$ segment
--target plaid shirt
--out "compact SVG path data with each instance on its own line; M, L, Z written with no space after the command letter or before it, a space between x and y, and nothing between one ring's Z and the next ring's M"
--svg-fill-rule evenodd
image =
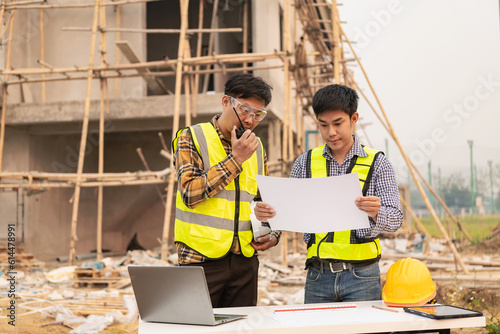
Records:
M186 128L179 136L176 151L174 155L174 165L177 171L178 188L183 201L189 208L194 208L203 202L209 199L222 190L242 172L242 167L233 156L231 142L224 137L217 123L219 115L217 115L212 118L211 122L218 134L227 155L222 161L205 172L202 159L192 139L190 131ZM191 248L181 243L176 243L179 261L179 264L198 263L205 262L211 260ZM238 239L236 235L230 252L240 254L240 247ZM264 174L268 176L267 156L264 154ZM275 236L279 241L280 232L272 230L271 235ZM260 200L259 194L255 200Z
M374 165L374 171L372 177L366 196L376 196L380 198L381 202L381 207L378 213L376 222L370 217L370 228L360 229L356 230L356 236L359 238L374 238L383 232L394 232L398 230L402 223L403 219L403 214L401 210L398 187L394 170L391 164L385 155L378 155ZM363 149L357 137L353 134L354 144L340 166L333 157L328 146L324 145L323 157L325 157L330 165L330 176L346 175L351 159L355 156L359 156L366 157L367 155ZM307 152L296 160L292 168L290 177L295 178L306 178L306 172ZM304 241L308 243L312 234L304 233Z

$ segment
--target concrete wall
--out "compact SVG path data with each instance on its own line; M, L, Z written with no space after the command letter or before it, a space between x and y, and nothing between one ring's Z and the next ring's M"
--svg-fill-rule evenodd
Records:
M76 172L87 82L71 80L46 83L46 102L42 103L41 84L10 85L6 122L7 126L3 170L21 171ZM168 168L169 162L159 155L161 147L157 131L162 131L168 146L171 136L174 96L146 97L147 91L142 77L118 80L118 95L114 96L114 80L109 81L111 113L106 116L105 156L105 172L137 171L145 169L135 150L140 146L152 170ZM156 247L162 235L165 208L155 186L105 187L103 222L103 248L115 251L124 251L132 236L137 232L139 243L146 248ZM68 256L74 188L60 188L30 194L26 197L24 234L26 251L34 253L37 259L48 260ZM91 32L62 31L62 27L91 27L93 8L84 9L61 9L45 11L45 62L57 68L89 65ZM38 68L40 56L40 10L16 11L12 68ZM252 2L252 52L272 52L280 49L280 0L262 1ZM97 192L95 188L82 188L78 221L76 254L84 254L96 249ZM128 40L142 60L158 60L178 49L175 35L168 36L167 40L147 39L144 34L122 33L121 40ZM127 5L121 7L122 28L146 28L146 7L157 23L164 14L166 23L175 24L178 20L178 2L169 2L173 5L168 11L154 12L154 8L143 5ZM84 172L96 172L98 160L97 129L100 91L98 80L93 80L92 85L89 137L87 143ZM220 74L215 83L217 93L213 95L197 95L198 118L192 120L196 123L209 120L213 115L220 112L221 86L227 77ZM270 109L280 117L283 113L283 70L254 71L273 86L273 99ZM241 52L241 35L230 34L217 41L217 51L222 52ZM6 218L8 210L12 216L15 200L11 193L0 193L0 217ZM115 33L107 33L107 58L110 65L116 62ZM255 131L268 146L267 124L277 119L272 113ZM113 7L106 7L107 27L116 27L116 16ZM234 22L229 12L220 15L219 26L232 26ZM190 6L190 27L197 26L197 6ZM211 10L209 5L205 12L205 27L209 25ZM100 65L100 49L96 48L94 65ZM0 46L0 60L5 59L6 43ZM281 60L273 60L267 64L281 64ZM180 117L180 126L184 127L184 118ZM184 114L182 97L180 113ZM122 55L120 63L128 63ZM61 0L60 3L73 3L69 0ZM165 195L164 184L159 191ZM160 26L164 28L178 28L175 26ZM32 95L33 103L26 103Z
M45 62L56 68L65 68L89 65L92 35L90 31L64 31L63 28L74 27L81 27L90 28L92 24L94 8L90 7L74 9L53 9L44 11ZM13 41L12 68L38 68L42 66L36 62L41 59L40 26L40 9L16 11ZM85 99L87 88L87 80L69 81L61 81L46 83L46 101L68 101ZM121 26L129 28L145 28L145 4L140 4L121 6ZM119 80L117 96L122 98L134 96L139 97L145 95L145 86L142 78L128 78ZM138 33L129 33L121 32L121 40L128 40L141 59L146 60L145 35ZM109 64L116 64L116 33L110 31L106 36L106 57ZM9 103L22 102L20 86L13 85L9 87ZM116 27L116 14L113 6L106 6L106 27ZM41 101L41 83L28 84L35 103ZM94 65L98 66L102 62L99 48L100 38L99 33L96 42ZM91 98L96 99L100 96L98 80L94 80ZM114 79L110 83L111 96L114 96ZM59 0L58 4L66 4L75 2L68 0ZM6 43L2 45L2 53L7 51ZM121 54L121 63L129 63ZM75 72L69 76L78 76ZM85 72L78 74L86 76Z
M270 0L266 1L255 1L252 10L253 23L252 27L253 43L253 52L258 53L271 53L275 51L281 51L280 20L280 1L276 0ZM260 76L273 86L273 98L269 107L279 118L283 118L283 111L284 103L283 99L284 93L283 89L284 83L284 73L282 69L272 69L270 70L256 70L254 74ZM282 60L278 59L273 59L260 63L263 66L278 65L282 64Z
M29 137L24 129L7 128L4 146L3 171L12 171L29 170L29 157L27 153L29 149ZM8 191L0 191L0 240L5 238L7 235L7 225L12 223L17 225L18 221L18 208L17 191L12 189ZM22 242L22 233L23 225L19 226L16 226L16 237L18 242ZM9 180L9 182L17 182L19 181Z
M6 111L6 124L13 126L30 126L30 132L33 132L32 127L39 125L52 125L44 133L51 133L62 131L76 133L81 133L81 123L83 119L85 106L84 101L63 101L65 102L29 103L21 103L9 106ZM128 122L140 123L151 121L143 128L158 129L171 128L174 111L174 95L163 95L161 96L120 99L113 99L109 101L110 110L109 114L105 114L105 121L113 122L115 126L122 125ZM198 95L196 107L198 116L203 117L211 117L221 111L221 104L222 94ZM91 122L98 122L100 115L100 101L92 100L90 106L89 118ZM185 101L182 97L179 110L181 117L180 127L184 127ZM69 128L73 123L80 123L77 127ZM63 128L59 130L57 124L62 124ZM129 130L134 130L134 126L128 126ZM108 124L106 130L113 125Z
M75 173L77 169L84 103L80 101L11 104L7 110L7 128L4 157L4 170L17 171L37 171L55 173ZM105 131L105 172L121 172L145 170L136 150L140 146L151 170L161 170L169 166L169 162L158 154L162 148L158 135L161 130L168 146L172 135L173 95L128 99L117 99L110 102L111 113L106 116ZM137 232L139 241L147 249L158 245L157 238L161 238L165 211L155 186L143 186L111 187L104 189L103 248L115 251L124 251L132 236ZM34 253L39 260L51 260L68 254L71 230L72 205L70 201L75 191L71 188L49 190L26 197L24 232L26 251ZM76 245L77 254L84 254L96 249L97 193L95 188L82 188L81 193L77 235L79 240ZM84 172L97 172L98 156L98 127L99 101L92 101L88 136L86 146ZM207 121L220 111L221 95L208 95L197 98L198 117L192 120L196 122ZM5 231L4 225L16 218L16 193L0 193L0 227ZM184 116L180 121L180 126L185 127ZM182 99L180 113L185 113ZM159 185L163 194L165 185Z
M115 251L124 251L132 236L137 232L140 244L149 249L157 245L156 238L161 237L164 215L164 207L153 185L142 186L104 187L103 237L103 248ZM35 253L38 259L47 260L67 256L71 233L72 199L74 192L73 188L50 189L45 192L27 197L29 208L27 212L26 250ZM136 152L136 147L141 147L152 170L160 170L168 167L169 162L158 154L161 148L156 131L123 133L125 132L107 133L105 143L105 172L119 172L145 170ZM30 170L40 170L52 172L62 169L66 172L75 172L77 167L77 155L80 139L78 135L31 135L29 148ZM83 187L81 191L78 221L76 254L84 254L96 249L97 189ZM85 159L84 172L97 172L98 147L89 143ZM165 132L164 137L170 138L171 132ZM158 188L163 192L164 185Z
M148 29L179 29L180 25L180 10L179 1L158 1L147 3L147 25ZM148 61L155 61L164 59L166 57L170 59L176 59L178 54L179 34L148 34L147 39L147 57ZM190 1L188 11L188 27L192 29L198 27L199 1ZM213 1L204 1L204 15L203 26L206 28L210 27L213 7ZM189 38L191 52L191 56L195 57L196 53L198 34L191 34ZM174 92L175 90L175 76L161 78L167 88ZM202 34L202 55L206 55L209 41L209 34ZM200 88L202 86L204 75L200 80Z

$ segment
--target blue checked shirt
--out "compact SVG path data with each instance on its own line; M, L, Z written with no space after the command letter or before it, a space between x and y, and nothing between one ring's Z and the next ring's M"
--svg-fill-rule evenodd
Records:
M381 207L378 213L376 223L370 216L370 228L360 229L356 230L356 236L359 238L374 238L383 232L396 232L400 227L403 220L397 182L394 170L391 164L385 155L379 154L374 164L374 171L372 177L366 196L376 196L380 198L381 202ZM363 149L357 137L353 134L354 143L341 165L332 156L328 146L324 145L323 157L325 157L330 164L330 176L346 175L351 159L355 156L359 156L366 157L367 155ZM290 177L295 178L306 178L306 169L307 153L303 153L295 162L291 171ZM304 233L304 241L308 243L312 234Z

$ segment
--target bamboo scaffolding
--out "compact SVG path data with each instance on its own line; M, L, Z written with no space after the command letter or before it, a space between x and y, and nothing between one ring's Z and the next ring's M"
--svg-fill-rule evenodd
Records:
M109 113L108 79L114 79L114 97L118 97L118 79L138 77L170 77L175 75L175 101L172 132L173 137L179 129L181 93L184 86L186 111L186 125L190 125L190 114L196 115L196 98L200 90L206 93L209 75L214 74L283 68L284 74L284 112L282 122L282 160L276 163L284 173L295 154L305 149L305 114L309 112L314 88L343 81L347 85L354 85L363 96L347 67L348 62L355 61L359 64L383 114L383 118L378 115L375 109L364 96L388 132L396 142L407 163L413 179L417 173L469 240L470 237L442 200L433 190L405 154L374 91L362 66L340 24L336 2L315 4L307 0L284 0L284 51L258 54L248 53L248 0L243 1L243 28L217 28L218 0L214 0L210 28L203 28L204 0L199 0L198 29L189 29L187 20L189 0L179 0L181 11L181 29L134 29L121 27L120 5L148 3L159 0L145 0L97 1L93 4L50 4L40 1L22 1L7 4L6 0L2 0L0 11L0 22L3 22L6 9L13 12L1 34L1 39L10 28L8 55L5 68L0 71L5 83L0 133L0 178L11 183L1 183L0 188L43 189L75 188L71 225L70 264L74 261L79 204L81 187L98 187L98 209L97 250L102 253L102 217L103 187L116 186L143 185L168 185L166 201L161 203L166 207L161 243L161 259L167 258L173 204L174 188L176 180L172 156L160 132L163 149L160 154L170 160L170 166L162 171L150 171L142 153L137 151L147 171L120 173L104 173L104 110ZM45 86L47 82L87 80L87 90L77 173L2 172L2 161L5 132L5 115L8 85L42 83L42 102L45 102ZM66 27L62 31L92 31L91 57L88 66L78 66L57 68L46 63L44 48L44 11L49 9L86 8L94 7L94 19L92 27ZM106 33L115 33L119 41L121 32L149 34L179 34L178 59L121 64L118 48L115 65L109 65L106 61ZM10 58L12 44L14 13L15 9L40 9L40 68L25 68L11 69ZM98 173L83 173L85 141L88 131L91 84L97 78L101 85L99 129L99 162ZM314 52L304 52L302 61L291 66L290 57L298 52L290 42L290 7L295 5L294 20L302 23L304 40L309 42L315 48ZM243 49L241 54L213 54L215 33L243 33ZM282 261L287 264L288 237L292 237L292 251L297 252L297 233L284 233L282 239L283 250ZM105 10L107 6L116 6L116 28L106 27ZM95 53L97 29L101 37L101 65L94 66L93 58ZM197 34L196 56L192 57L187 43L188 34ZM295 89L295 114L296 138L293 133L291 97L290 91ZM278 58L282 59L284 64L268 66L249 66L257 63ZM468 273L445 230L445 238L465 273ZM202 36L209 33L208 55L202 56ZM347 42L355 58L345 59L343 41ZM127 72L153 69L165 69L161 72L133 73ZM279 120L276 120L277 127L270 123L270 131L279 132ZM326 11L331 20L318 17ZM291 73L295 81L295 88L291 86ZM12 75L20 79L8 82ZM205 77L200 86L200 75ZM280 135L275 133L278 143ZM429 210L434 219L435 212ZM423 196L427 206L428 198ZM430 236L422 225L424 233ZM297 35L294 30L293 41ZM227 67L239 64L243 66Z
M302 146L303 137L302 132L302 124L303 120L301 112L299 95L297 91L297 83L295 83L295 110L296 132L296 142L295 146L296 150L295 154L299 154L301 152L306 149ZM296 22L298 21L298 15L297 11L293 6L293 12L294 20L293 29L292 44L293 46L297 45L297 26ZM296 242L294 245L294 253L296 249ZM296 239L297 235L294 235L294 242ZM292 73L295 74L295 67ZM295 48L295 52L297 51ZM297 66L297 64L294 65Z
M463 234L464 234L468 241L472 241L472 239L470 235L461 224L460 222L453 214L442 198L442 197L438 195L436 191L434 189L422 175L418 170L412 162L412 166L426 186L438 201L453 221L458 227Z
M193 111L193 115L195 118L197 114L196 105L197 96L199 91L200 84L199 83L199 75L198 70L199 72L200 66L196 64L194 70L194 75L192 91ZM204 7L204 0L199 0L199 8L198 25L198 29L203 29ZM200 30L197 36L196 57L201 57L202 41L202 34Z
M189 65L184 65L183 68L184 75L183 76L184 93L185 101L185 127L191 126L191 117L192 113L191 108L192 108L191 101L191 76L188 74L190 67ZM191 54L190 50L189 39L189 35L186 34L186 39L184 43L184 59L189 59Z
M128 41L116 41L115 43L128 61L130 63L141 63L141 60ZM171 92L165 87L164 83L155 77L145 76L143 77L146 82L148 89L154 94L166 94L164 93L170 94ZM142 73L150 73L151 71L147 69L137 69L137 72Z
M422 232L430 239L432 239L432 237L423 224L411 208L411 206L406 202L402 196L400 196L400 200L401 202L404 206L410 213L410 214L415 221L417 225L421 232Z
M99 140L98 163L98 173L104 173L104 145L105 125L104 127L105 110L106 108L106 114L109 114L109 106L108 83L107 78L101 78L100 83L100 106L99 129ZM98 261L102 259L102 236L103 214L103 185L98 185L97 214L97 223L96 258ZM100 44L101 66L106 65L106 34L104 30L106 26L106 18L105 7L100 6L99 11Z
M214 0L211 21L211 28L209 29L215 29L217 15L218 5L219 0ZM214 36L214 34L210 32L209 37L208 52L208 56L212 56L213 52ZM208 88L208 83L209 79L208 74L205 74L204 78L203 83L202 93L206 93L206 92ZM208 68L208 63L207 66Z
M243 35L243 53L248 53L248 30L249 32L248 25L249 27L248 20L248 2L249 1L245 0L243 2L243 31L242 29ZM243 67L247 67L248 65L249 64L245 63L244 62Z
M102 79L100 87L101 89L100 108L99 131L99 145L98 172L103 174L104 168L104 111L105 107L104 106L105 98L104 89L107 89L104 86L104 79ZM96 228L97 232L96 249L96 258L99 262L102 258L102 239L103 199L103 186L99 184L98 188L97 209L97 224Z
M71 226L71 233L69 257L69 265L72 266L75 260L76 251L75 247L77 239L77 227L81 182L81 176L83 172L83 168L86 145L88 130L92 81L97 31L100 4L100 0L95 0L94 15L92 29L93 27L91 42L91 47L87 85L87 93L85 101L84 119L83 121L79 155L78 162L76 182L73 203Z
M181 32L179 37L178 54L176 69L175 96L173 124L172 129L172 140L174 140L179 127L179 120L180 116L179 114L181 94L182 74L184 55L184 44L186 40L186 31L188 27L188 14L189 0L179 0L181 13ZM173 201L175 177L176 173L172 172L169 179L164 220L161 249L161 259L166 260L168 256L168 241L170 233L171 217ZM170 162L170 167L172 171L174 170L173 161Z
M45 43L44 22L44 10L40 8L40 59L43 63L45 60L45 52L44 47ZM41 95L42 103L46 101L46 82L42 81L41 86ZM45 74L42 74L42 79L43 81L45 78ZM0 22L2 22L1 19Z
M6 0L2 0L2 5L0 11L0 23L4 24L3 23L5 14L5 10ZM0 40L3 40L3 37L6 30L9 25L8 23L5 27L6 28L2 31Z
M37 5L32 5L27 2L26 1L26 5L10 4L5 4L1 7L6 9L4 10L24 9L70 9L87 8L91 8L95 5L91 3L73 4L69 4ZM163 0L124 0L120 1L118 0L116 1L112 1L102 2L101 6L117 6L131 4L140 4L150 2L155 2Z
M290 40L290 0L284 0L283 23L284 31L284 35L283 39L284 43L284 49L287 55L284 61L284 107L283 130L283 152L282 154L284 163L283 168L287 167L286 161L287 163L291 156L290 152L293 148L292 140L293 140L291 129L291 99L290 92L291 88L290 79L290 64L288 54L290 54L291 49ZM287 266L288 242L288 232L283 231L282 234L282 264Z
M99 175L103 174L103 160L104 130L102 126L105 108L109 114L109 98L107 92L107 79L147 75L108 75L108 71L134 70L141 68L158 67L158 63L143 63L132 66L120 66L118 55L115 67L106 64L105 34L108 30L105 26L104 7L105 3L101 2L94 5L94 22L92 28L91 60L88 67L56 68L45 63L43 52L39 62L43 68L37 69L11 70L9 65L1 74L6 78L13 74L23 78L15 83L19 84L37 82L42 82L44 87L47 82L65 80L87 80L87 95L84 119L82 130L82 142L88 131L88 115L91 81L98 78L101 83L100 143L99 164ZM128 178L122 174L117 176L117 180L112 180L107 176L101 176L110 180L103 181L86 181L87 175L83 173L84 156L82 155L85 145L81 145L77 173L62 177L69 179L64 183L52 182L46 183L47 179L41 179L39 184L33 183L33 176L26 173L16 173L23 178L27 176L29 183L25 184L13 183L16 187L25 188L54 188L71 187L75 188L71 228L70 263L74 258L77 237L76 232L80 187L98 187L101 194L102 187L107 186L138 184L154 184L168 182L164 179L152 180L136 180L132 178ZM272 58L279 58L281 53L267 54L259 56L246 53L242 55L231 55L211 56L207 62L207 57L200 57L194 60L191 64L206 64L243 63L244 67L228 69L227 72L234 72L239 70L258 69L258 67L248 67L247 63L262 61ZM94 66L93 61L98 22L97 21L100 16L101 52L101 66ZM204 74L219 73L227 71L224 69L202 70ZM34 75L42 75L40 79L25 79L30 72ZM67 73L86 73L88 76L75 77L71 76ZM102 197L99 195L98 204L100 208L98 216L102 215ZM51 178L57 178L56 173L45 173L44 176ZM61 74L63 78L46 78L45 76ZM55 6L40 6L40 11L57 7ZM265 66L261 69L281 68L284 66ZM112 4L139 3L139 1L131 1L127 2L116 2ZM174 62L163 61L165 67L171 66ZM195 71L186 69L185 73L198 73ZM9 184L0 184L1 188L9 187ZM98 230L98 246L101 242L100 234ZM219 29L205 32L223 32ZM177 78L181 71L177 68L176 73ZM102 221L98 225L98 229L102 229ZM10 71L18 71L17 74L8 73ZM183 64L177 59L176 65ZM67 8L75 8L79 6L67 6ZM242 31L242 29L234 29L230 31ZM118 28L117 32L126 30ZM189 2L185 2L186 8ZM167 73L168 76L174 73Z
M412 230L411 229L411 225L409 228L408 224L404 218L402 224L404 231L405 237L407 238L409 237Z
M388 128L390 130L389 133L393 138L397 145L404 159L420 193L431 215L455 257L465 274L469 274L469 272L462 260L462 259L455 246L451 241L446 231L441 223L426 194L414 170L411 162L394 131L378 97L358 57L348 38L340 25L339 26L342 34L346 40L352 53L356 59L371 90L383 115Z
M439 202L454 222L470 242L472 239L468 233L458 220L453 214L444 201L435 191L412 162L410 161L411 166L415 171L426 186L433 195ZM364 93L353 79L351 74L347 72L348 75L358 91L361 93L365 100L368 104L386 130L390 133L390 131L387 125L382 119L374 107Z
M333 41L333 49L334 79L335 83L341 83L340 76L340 64L339 62L341 58L341 53L339 40L340 40L339 26L338 22L340 21L338 16L337 5L336 0L332 0L331 6L332 16L332 22L331 22L333 29L333 35L332 33Z
M24 5L37 4L42 3L45 1L43 0L33 0L29 1L17 1L15 2L15 6L20 6Z
M112 79L123 78L146 77L164 77L175 76L175 72L153 72L145 73L123 74L122 73L114 75L98 75L102 72L95 71L95 74L92 79L95 80L100 80L101 78ZM87 80L86 76L73 77L64 77L44 79L27 79L27 78L17 81L13 81L9 82L9 85L14 85L30 83L50 82L63 81L83 80ZM283 68L283 65L274 65L270 66L239 67L226 68L225 73L231 73L244 71L251 70L261 70L278 69ZM206 73L213 74L224 73L224 69L211 69L207 70L199 70L198 74L204 74ZM194 70L187 72L188 75L197 74Z
M136 149L136 150L144 166L147 171L151 171L151 170L144 156L141 148L140 147ZM160 189L158 185L155 186L158 195L163 206L165 206L163 196Z
M121 8L120 6L116 6L116 25L117 29L121 29ZM115 65L119 65L120 63L120 52L119 47L120 46L116 45L115 50L116 54L116 58ZM118 77L116 77L114 81L114 93L113 95L115 99L118 97ZM121 32L117 31L116 38L117 42L121 40Z
M9 77L7 74L4 78L3 96L2 105L1 117L0 124L0 171L2 171L3 163L3 155L5 139L5 123L7 103L8 89L8 83ZM9 23L9 36L7 53L7 57L5 65L6 68L10 68L12 51L12 45L14 25L14 19L15 11L12 11L11 16ZM5 32L7 28L6 26Z
M30 179L28 180L43 179L57 181L68 181L76 179L77 173L51 173L32 171L34 172L10 172L6 171L4 172L0 172L0 177L7 179ZM152 177L162 177L168 173L168 168L161 171L140 171L134 172L112 173L82 173L82 180L108 180L134 177L138 178L145 177L143 178Z
M275 59L280 58L286 53L282 52L274 52L272 53L268 53L226 54L209 56L195 57L186 60L185 64L190 66L199 65L209 65L225 63L230 64L235 64L249 62L258 62L265 61L269 59ZM83 67L75 66L73 67L48 69L32 68L4 69L0 71L0 75L28 75L81 73L89 72L89 67L81 66ZM177 60L166 60L146 62L130 64L99 66L92 67L92 71L112 71L135 70L142 68L171 68L176 66Z
M296 143L295 147L297 148L298 153L305 150L305 149L302 144L303 140L303 136L302 127L303 120L301 110L300 102L298 94L296 92L295 97L295 107L296 129Z
M160 141L162 145L163 149L160 153L161 154L167 158L167 159L172 160L173 160L172 154L170 153L165 141L162 133L160 132L158 132L158 135L160 139Z
M452 236L452 230L450 222L448 217L445 217L445 221L447 226L448 232L448 233L450 236L451 238Z
M109 181L91 182L84 182L80 183L80 187L85 188L102 186L107 187L142 185L153 185L157 184L168 183L168 180L164 179L140 180L136 180L123 178L123 179ZM75 180L69 182L63 183L51 183L29 184L15 184L15 188L30 189L40 189L63 188L75 188ZM13 185L1 183L0 185L0 189L5 188L13 188Z
M101 31L108 32L120 32L135 33L158 34L179 34L181 29L146 29L124 28L107 28L105 29L100 29ZM244 30L241 28L203 28L199 29L187 29L186 33L189 34L200 33L198 34L209 33L230 33L241 32ZM63 27L62 30L65 31L91 31L91 28L85 27Z

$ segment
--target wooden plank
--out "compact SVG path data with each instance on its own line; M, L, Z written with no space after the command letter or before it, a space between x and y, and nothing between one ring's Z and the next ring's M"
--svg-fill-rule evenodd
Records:
M84 162L87 140L89 121L91 95L93 72L95 53L99 11L101 0L95 0L92 28L91 48L87 78L87 83L85 103L84 113L80 143L79 156L78 154L77 176L75 182L75 188L73 196L73 203L71 223L71 235L69 251L69 264L71 267L76 259L76 243L78 239L77 234L78 213L80 201L81 186Z
M407 154L397 136L374 88L360 60L350 42L342 27L339 25L340 30L348 44L350 49L358 64L369 86L372 93L376 100L385 121L385 126L390 135L392 136L400 151L421 196L433 219L441 233L444 237L448 246L451 250L457 261L465 274L470 274L455 246L452 242L448 234L441 223L439 218L436 213L416 174L416 168L410 160Z
M428 261L434 263L454 263L455 259L451 257L447 257L439 256L440 257L432 256L426 256L422 254L418 254L414 253L410 254L409 253L401 254L391 254L385 253L382 255L382 259L396 259L394 260L403 259L409 257L422 261ZM463 262L464 264L475 265L481 265L487 267L500 267L500 262L496 261L488 261L472 260L464 259Z
M288 266L284 265L277 264L273 262L263 259L261 259L260 262L263 265L267 267L280 272L288 275L292 273L292 271Z
M141 59L137 55L128 41L116 41L115 43L116 45L131 64L142 63ZM149 88L155 94L168 94L169 92L162 82L158 78L146 76L143 77L147 84ZM150 73L150 70L147 68L137 68L138 73Z
M186 41L186 32L188 25L188 18L189 0L180 0L181 28L181 32L179 37L178 54L176 69L175 94L174 105L174 112L172 130L172 139L173 141L179 128L180 116L180 109L182 77L183 73L182 74L184 59L184 44ZM172 160L170 163L170 168L173 172L169 176L169 180L167 192L166 206L161 243L161 260L166 261L169 255L168 244L170 232L171 218L173 205L174 185L176 181L173 162Z

